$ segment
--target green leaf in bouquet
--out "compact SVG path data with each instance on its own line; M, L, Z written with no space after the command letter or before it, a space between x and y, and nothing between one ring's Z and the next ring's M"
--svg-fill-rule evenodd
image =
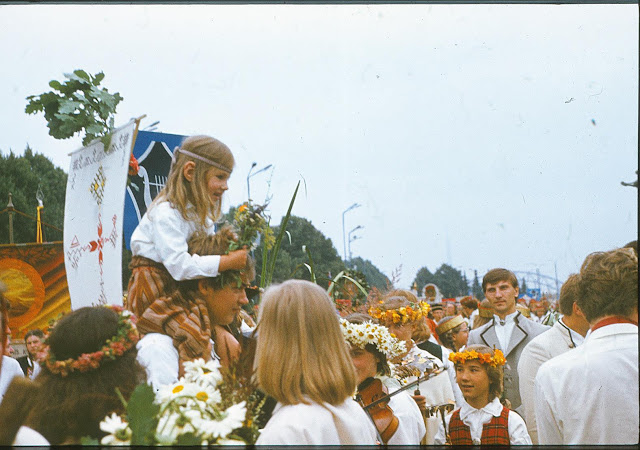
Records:
M83 70L79 69L80 70L75 70L73 73L84 80L89 81L90 81L90 78L88 74Z
M179 435L176 442L177 445L192 446L200 445L202 442L201 438L192 432L189 432L184 434Z
M154 436L158 421L157 416L160 406L154 403L155 397L153 389L150 385L144 383L137 386L130 398L127 407L127 421L132 432L131 445L152 445L154 442Z
M52 80L49 82L49 86L54 89L60 91L62 90L62 84L56 80Z
M80 441L81 445L86 446L99 446L100 442L95 438L88 436L83 436L85 437L81 437Z
M267 286L271 284L272 279L275 268L276 260L281 244L282 239L286 230L286 227L290 218L293 205L295 201L300 184L299 180L291 200L286 214L283 218L281 223L279 232L274 245L273 251L271 252L268 271L265 284L263 286L261 281L261 287Z

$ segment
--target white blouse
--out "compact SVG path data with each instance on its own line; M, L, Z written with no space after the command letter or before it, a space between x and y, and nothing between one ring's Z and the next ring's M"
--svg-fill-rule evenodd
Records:
M371 420L363 409L353 399L349 398L337 406L316 403L288 405L277 404L270 419L262 431L255 445L374 445L378 442L375 428Z
M195 222L185 220L177 209L173 208L168 201L163 201L151 207L145 214L131 236L131 249L134 256L142 256L164 265L172 277L176 280L183 280L218 276L220 255L189 255L187 241L199 228ZM204 232L211 235L215 233L215 224L208 218Z
M404 391L391 397L389 401L389 406L393 411L399 422L398 428L394 434L389 440L388 445L419 445L426 432L424 420L421 412L417 404L413 399L408 391ZM379 377L387 388L390 394L398 390L399 384L396 380L390 377Z
M500 417L503 407L498 398L494 398L491 402L481 409L476 409L465 402L460 409L460 418L464 424L469 427L472 440L475 445L480 444L481 437L484 424L490 422L493 417ZM510 410L508 414L508 432L511 445L532 445L524 420L515 412ZM435 445L444 445L446 440L443 423L441 422L435 437ZM447 429L449 428L449 423L453 413L449 413L445 418Z

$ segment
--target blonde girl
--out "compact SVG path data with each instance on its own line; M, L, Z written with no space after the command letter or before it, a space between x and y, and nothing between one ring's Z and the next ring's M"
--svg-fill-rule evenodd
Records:
M217 139L207 136L193 136L187 138L174 151L167 184L154 200L132 235L131 246L133 255L130 267L132 271L127 294L126 306L140 318L139 328L142 333L150 332L145 327L145 313L152 318L156 326L161 320L167 330L178 329L188 320L188 309L175 313L165 321L157 304L158 299L171 294L176 288L176 281L216 277L219 273L229 270L240 270L246 266L247 250L238 250L225 255L201 255L188 253L188 240L197 232L215 234L215 221L221 217L221 198L228 188L227 182L235 164L233 156L228 147ZM187 345L179 346L179 342L174 339L174 344L179 351L181 360L188 360L200 357L209 358L205 351L209 343L193 334L188 336Z
M371 421L362 408L351 398L355 392L357 380L356 373L340 328L339 320L332 302L326 292L316 284L302 280L291 280L271 287L264 294L258 319L256 356L254 366L259 387L278 402L269 421L255 444L262 445L371 445L376 443L376 431Z

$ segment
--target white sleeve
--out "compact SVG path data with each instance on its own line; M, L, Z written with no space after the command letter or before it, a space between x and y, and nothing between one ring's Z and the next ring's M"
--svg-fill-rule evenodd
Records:
M178 381L179 367L179 357L178 352L173 345L172 337L156 333L149 333L140 340L137 345L138 352L137 359L141 366L144 367L147 374L147 383L151 384L156 392L161 386L173 383Z
M444 427L441 421L439 425L438 430L435 436L434 441L434 445L445 445L446 443L446 436ZM452 414L448 414L445 418L446 423L448 428Z
M534 384L536 375L541 365L546 361L550 359L550 355L541 346L535 339L526 345L522 352L518 361L517 369L519 381L519 388L523 413L532 442L538 444L537 429L537 425L535 413L535 407L536 397L534 391Z
M508 432L511 445L533 445L529 435L524 421L517 413L513 411L509 411L508 424Z
M189 226L175 209L171 208L167 205L149 218L152 225L152 240L156 251L163 264L174 279L179 281L207 277L214 277L218 275L220 255L189 255L188 250ZM165 205L158 205L159 208Z
M535 379L535 412L537 425L538 439L539 445L563 445L562 433L556 420L552 400L548 398L548 394L545 388L549 384L547 372L545 369L546 363L539 369Z

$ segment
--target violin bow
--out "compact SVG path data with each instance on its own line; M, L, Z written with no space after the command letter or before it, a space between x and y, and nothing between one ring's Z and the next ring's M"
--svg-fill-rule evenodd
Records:
M406 385L387 395L378 399L367 405L362 407L367 410L378 404L382 402L388 401L388 399L402 392L415 386L420 384L420 383L436 376L443 372L446 369L442 368L437 368L428 373L421 377L418 377L415 381L411 382Z

